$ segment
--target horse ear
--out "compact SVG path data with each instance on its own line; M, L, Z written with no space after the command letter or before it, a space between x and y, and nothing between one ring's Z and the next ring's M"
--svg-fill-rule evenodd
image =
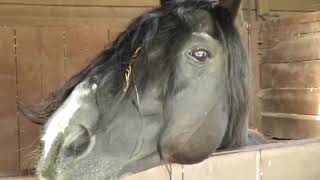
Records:
M235 20L239 10L241 2L241 0L220 0L220 1L219 5L227 9L230 13L233 20Z

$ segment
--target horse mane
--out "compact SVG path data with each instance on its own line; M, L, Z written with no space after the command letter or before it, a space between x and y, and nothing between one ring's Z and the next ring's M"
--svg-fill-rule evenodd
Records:
M89 79L89 82L99 82L98 86L108 84L109 89L107 90L108 96L114 99L117 97L123 97L132 92L133 88L129 88L128 93L123 91L125 80L125 74L131 59L137 49L141 47L144 65L150 65L149 59L147 54L154 42L162 38L171 39L187 30L188 26L185 17L186 12L198 9L207 9L217 21L217 23L221 30L221 38L228 54L227 68L229 87L229 121L227 130L220 148L235 147L245 144L247 137L247 127L246 120L249 108L248 81L249 70L246 52L242 44L240 36L230 15L227 10L217 5L212 11L212 5L210 2L200 1L198 2L170 3L166 3L160 7L156 8L133 20L124 32L119 35L109 48L102 51L92 62L79 72L73 76L61 87L50 95L45 101L33 106L28 106L20 103L19 108L29 119L38 124L43 124L59 107L71 93L77 85L85 79ZM161 69L164 67L168 69L172 68L168 62L161 65ZM145 67L140 71L145 71L149 67ZM170 46L170 42L165 45ZM104 92L97 92L101 94Z
M227 130L221 144L219 149L232 148L240 147L246 144L248 140L248 131L247 122L250 106L250 98L249 91L251 87L250 82L250 77L251 75L249 67L249 63L247 53L245 48L243 45L240 34L232 18L225 9L219 7L214 11L215 15L214 17L217 18L220 27L224 35L223 38L224 45L227 50L228 55L227 68L229 91L229 118Z

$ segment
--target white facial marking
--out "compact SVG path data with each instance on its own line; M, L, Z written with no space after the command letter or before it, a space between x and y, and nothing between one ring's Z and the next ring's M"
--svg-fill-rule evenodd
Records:
M44 159L47 156L55 139L59 133L63 133L65 129L69 124L69 122L73 116L76 111L81 107L81 98L87 95L92 91L84 85L87 82L83 82L76 87L71 94L62 105L49 119L49 123L45 132L44 137L43 135L42 140L44 143ZM91 87L94 91L96 88Z
M93 84L91 88L93 89L91 90L96 90L97 88L97 84Z

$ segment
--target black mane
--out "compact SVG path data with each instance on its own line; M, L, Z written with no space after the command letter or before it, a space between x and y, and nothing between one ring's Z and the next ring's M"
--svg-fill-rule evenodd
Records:
M185 17L185 13L199 9L207 9L217 21L218 26L221 30L220 38L225 47L228 57L227 69L229 81L229 115L229 120L228 129L225 135L221 148L234 147L244 144L247 137L246 122L248 111L248 104L249 100L248 91L249 86L247 77L249 73L248 63L246 53L239 34L228 11L222 7L217 6L212 9L212 2L199 1L199 2L170 3L166 2L160 7L150 11L132 21L125 31L121 33L108 49L103 50L88 66L72 77L59 89L55 92L44 102L37 106L29 108L22 105L21 109L23 113L35 122L40 124L46 121L49 116L60 106L78 84L87 78L91 82L107 88L97 94L103 96L108 96L104 99L113 99L108 102L110 105L131 93L134 88L129 88L127 93L123 91L126 79L125 74L133 56L138 48L141 48L142 59L140 65L133 69L139 76L141 82L147 82L141 78L151 77L151 71L157 71L170 72L174 66L174 62L170 62L164 53L161 61L151 63L148 53L150 49L158 43L164 43L162 47L166 47L166 52L170 53L170 48L173 42L185 37L193 29L189 25Z

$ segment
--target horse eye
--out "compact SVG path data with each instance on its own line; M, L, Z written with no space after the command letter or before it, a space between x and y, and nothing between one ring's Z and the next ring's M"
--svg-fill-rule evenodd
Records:
M209 59L210 55L208 51L205 49L201 48L199 49L194 49L189 51L189 55L190 55L196 59L197 61L202 62L203 62Z

